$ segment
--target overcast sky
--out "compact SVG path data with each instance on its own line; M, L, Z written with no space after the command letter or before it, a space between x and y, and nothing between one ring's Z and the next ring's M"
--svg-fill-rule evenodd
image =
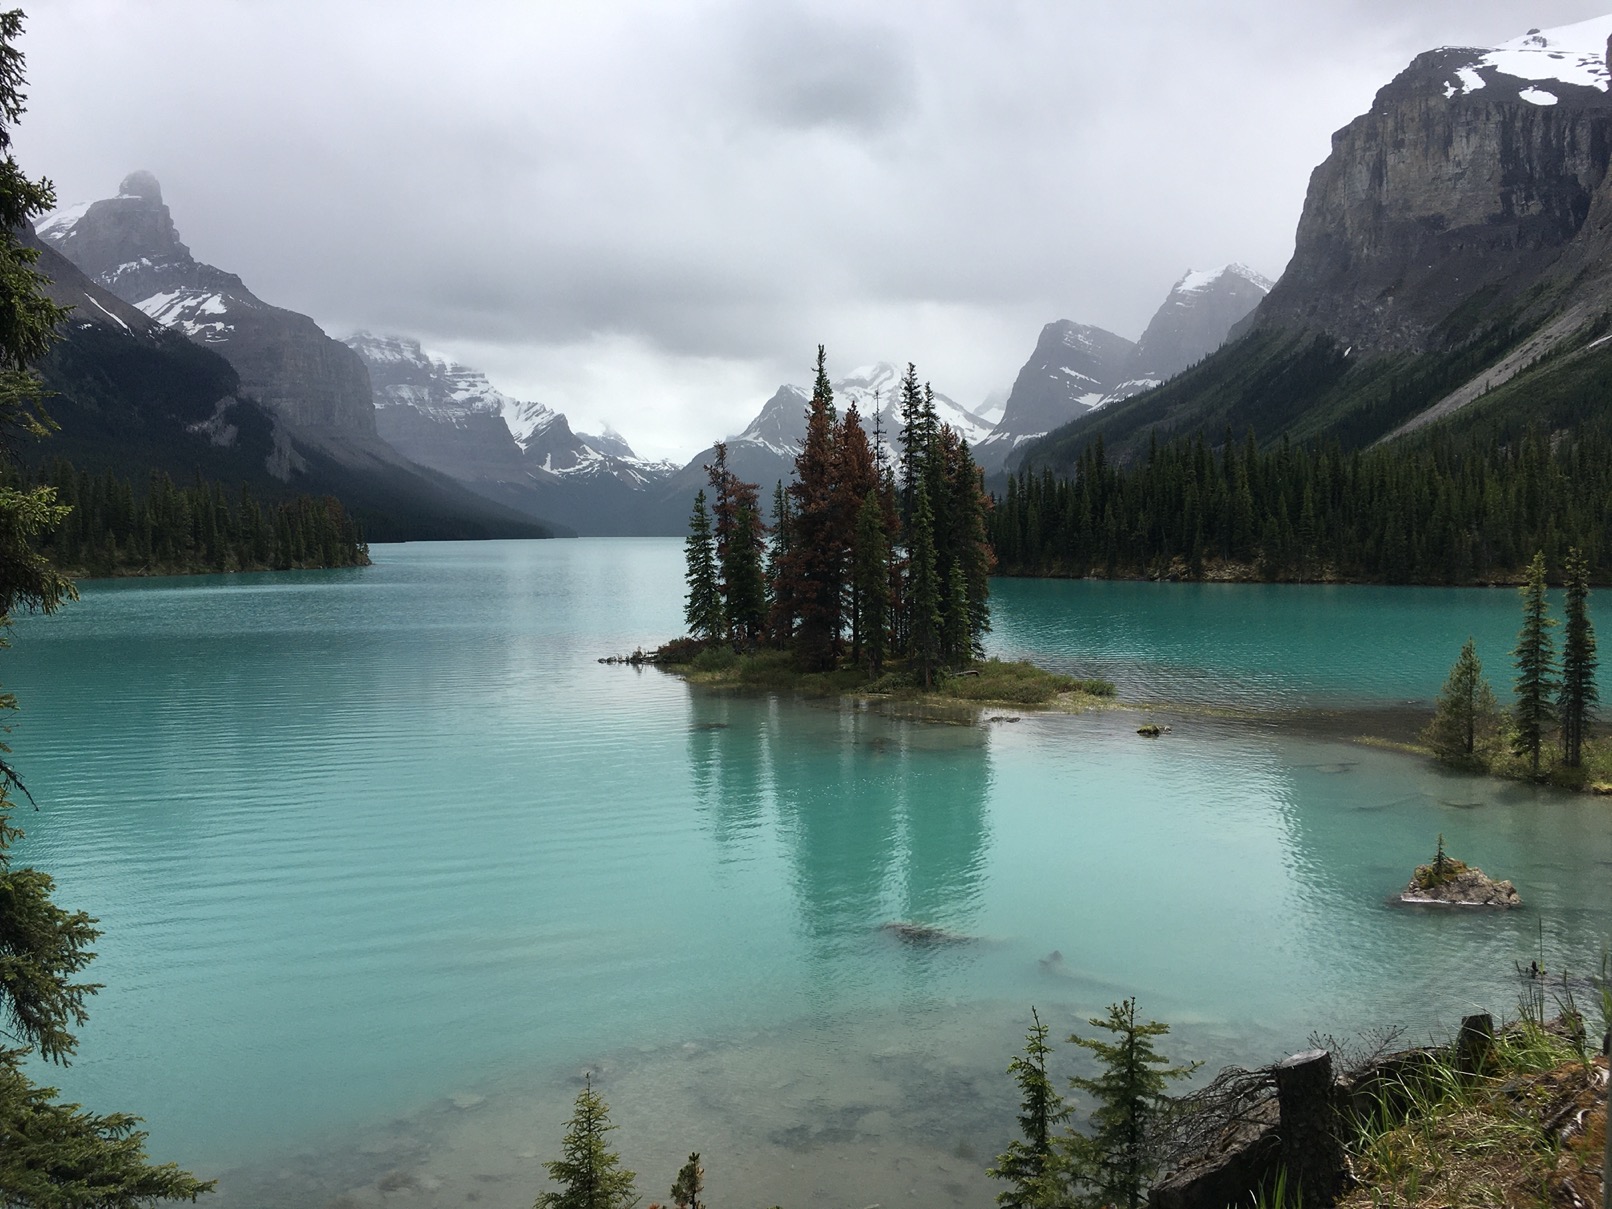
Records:
M826 343L835 376L870 361L914 362L937 389L972 407L1010 384L1045 322L1066 317L1135 337L1183 271L1239 260L1275 279L1287 264L1309 174L1341 127L1416 53L1440 45L1483 45L1600 14L1609 1L1395 0L1154 0L997 0L548 2L34 0L24 40L31 98L14 143L24 169L55 181L62 204L113 195L126 172L143 167L157 175L179 230L197 258L238 273L264 300L307 313L338 338L358 329L398 333L485 370L503 391L562 409L580 430L615 426L644 454L682 459L745 424L781 381L806 382L817 342Z

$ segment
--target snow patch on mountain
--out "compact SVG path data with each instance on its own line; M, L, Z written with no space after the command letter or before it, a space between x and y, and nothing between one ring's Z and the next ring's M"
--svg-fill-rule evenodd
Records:
M158 322L178 330L190 337L204 341L218 341L234 330L234 325L217 318L228 315L232 307L218 293L202 288L182 287L149 296L134 303L136 307Z
M1197 293L1213 287L1228 275L1241 278L1258 286L1267 294L1274 284L1267 278L1241 263L1232 263L1204 271L1190 270L1172 287L1172 294L1184 294Z
M1480 90L1486 85L1480 70L1487 68L1504 75L1536 84L1551 82L1608 91L1612 78L1607 65L1608 38L1612 36L1612 13L1581 22L1542 31L1537 29L1492 48L1444 48L1469 52L1474 56L1469 65L1456 70L1457 82L1446 85L1445 96L1451 97ZM1550 90L1535 88L1520 91L1521 99L1537 105L1555 105L1559 98Z
M67 235L95 202L86 201L59 208L46 214L35 223L35 233L47 241L56 242Z
M831 384L836 410L842 416L854 405L871 441L877 429L885 456L894 459L901 426L900 403L902 372L890 363L882 362L856 368ZM782 384L745 429L727 440L729 447L746 446L763 451L784 462L792 463L804 438L811 391L797 384ZM952 428L973 447L991 433L992 421L937 392L934 401L938 419Z

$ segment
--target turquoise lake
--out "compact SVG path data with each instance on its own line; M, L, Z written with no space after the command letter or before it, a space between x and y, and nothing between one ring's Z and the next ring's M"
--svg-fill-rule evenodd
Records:
M616 1145L648 1200L662 1199L686 1153L702 1150L713 1204L987 1204L996 1193L982 1171L1012 1135L1015 1092L1005 1073L1035 1005L1060 1037L1126 995L1173 1028L1163 1047L1173 1058L1259 1065L1305 1047L1308 1038L1399 1023L1417 1043L1474 1010L1515 1010L1518 962L1591 965L1612 933L1612 804L1446 773L1417 758L1349 741L1426 710L1469 633L1502 696L1519 614L1515 591L996 581L991 653L1116 680L1124 698L1152 708L1067 715L994 710L944 723L854 705L701 693L670 676L596 661L681 632L682 547L675 539L379 545L367 570L95 583L57 616L18 622L0 676L21 698L10 745L40 809L18 808L19 856L56 876L59 902L100 917L96 996L75 1064L38 1073L93 1109L144 1115L154 1155L222 1180L213 1204L233 1206L530 1206L585 1071L612 1103ZM1519 885L1526 909L1507 914L1407 910L1386 903L1443 833L1451 852ZM881 924L923 921L970 939L911 948ZM1157 742L1134 733L1149 716L1173 727ZM1074 1047L1059 1048L1059 1073L1077 1069Z

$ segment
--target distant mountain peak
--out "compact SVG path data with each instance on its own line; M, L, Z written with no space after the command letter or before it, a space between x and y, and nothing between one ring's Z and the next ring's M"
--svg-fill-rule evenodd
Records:
M1235 262L1207 270L1190 270L1172 287L1172 293L1195 293L1211 288L1228 276L1240 279L1256 286L1267 294L1273 285L1272 281L1256 271L1240 263Z
M395 454L376 441L373 407L362 363L345 347L328 337L310 317L269 305L253 294L235 274L196 261L180 237L155 175L139 169L122 179L117 196L63 208L43 217L34 228L41 239L101 286L166 326L223 354L240 376L242 390L285 421L319 438L343 456L395 459Z
M162 205L162 196L160 184L153 174L145 170L137 170L127 175L120 184L118 196L123 197L139 198L155 205Z

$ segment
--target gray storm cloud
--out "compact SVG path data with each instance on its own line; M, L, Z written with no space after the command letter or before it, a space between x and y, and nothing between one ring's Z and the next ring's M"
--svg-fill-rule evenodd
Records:
M1069 4L1056 1L841 3L472 3L444 9L411 1L221 5L190 0L55 0L28 15L29 110L16 131L24 169L54 178L63 203L108 195L131 169L150 168L196 256L239 273L265 299L309 313L330 331L396 331L486 368L504 390L566 410L583 429L612 423L647 453L678 456L741 427L781 380L801 381L819 340L842 370L872 360L912 361L945 392L969 404L1011 381L1045 321L1067 317L1135 336L1181 272L1238 259L1276 277L1287 262L1307 179L1331 138L1414 54L1439 44L1480 44L1597 14L1595 6L1556 0L1522 9L1501 0L1422 3Z

